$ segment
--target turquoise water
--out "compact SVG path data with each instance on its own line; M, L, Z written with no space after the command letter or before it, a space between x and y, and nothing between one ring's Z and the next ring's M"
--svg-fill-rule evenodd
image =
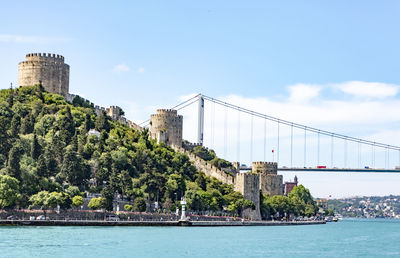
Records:
M383 257L400 257L400 220L366 220L344 220L337 223L329 223L325 225L299 226L255 227L214 227L210 228L190 227L20 227L0 227L0 257L7 257Z

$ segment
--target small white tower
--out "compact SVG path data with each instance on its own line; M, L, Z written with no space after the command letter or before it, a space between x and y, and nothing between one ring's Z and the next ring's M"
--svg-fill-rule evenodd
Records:
M187 220L186 215L186 206L187 202L186 202L185 198L182 198L181 202L180 202L182 206L182 212L180 221L185 221Z

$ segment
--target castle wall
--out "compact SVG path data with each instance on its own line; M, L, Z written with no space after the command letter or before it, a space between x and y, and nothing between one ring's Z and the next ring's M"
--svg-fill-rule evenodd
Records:
M52 93L59 94L65 97L68 97L69 91L69 65L64 63L64 57L60 55L53 54L39 53L35 53L26 55L26 60L18 64L18 86L32 86L41 82L43 87L48 91Z
M267 194L271 196L278 195L283 195L283 176L281 175L266 175L260 174L260 188L264 196L265 195Z
M160 142L160 138L158 138L160 132L164 132L165 141L162 141L169 145L182 147L182 138L183 118L181 115L177 115L177 110L159 109L156 114L151 115L150 124L150 136Z
M236 175L234 189L239 192L243 194L244 198L251 201L255 204L255 209L248 208L243 211L243 217L248 218L252 220L261 220L260 205L260 197L259 193L260 185L260 175L252 173L238 173Z
M218 168L214 166L197 156L181 147L175 146L173 146L174 150L185 154L189 157L190 161L194 163L192 164L200 171L204 172L207 176L216 178L222 182L228 184L233 185L235 181L235 179L233 176L226 173Z

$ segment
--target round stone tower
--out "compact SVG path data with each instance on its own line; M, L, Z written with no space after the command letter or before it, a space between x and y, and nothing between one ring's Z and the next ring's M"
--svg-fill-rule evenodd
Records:
M152 138L157 139L157 142L163 142L168 145L172 145L182 147L182 139L183 117L180 115L178 115L176 110L166 109L159 109L156 114L151 115L150 124L150 134Z
M53 54L39 53L26 54L26 60L19 63L18 66L18 86L32 86L41 83L45 90L49 92L59 94L68 97L69 93L69 65L64 63L64 57L60 55Z
M265 174L277 174L277 163L275 162L266 162L258 161L252 163L252 171L256 173Z

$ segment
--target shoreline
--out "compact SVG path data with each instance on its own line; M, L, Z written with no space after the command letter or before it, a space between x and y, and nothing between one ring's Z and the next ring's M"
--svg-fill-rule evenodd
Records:
M326 224L326 221L110 221L88 220L0 220L0 226L183 226L206 227L231 226L286 226L309 225L315 225Z

